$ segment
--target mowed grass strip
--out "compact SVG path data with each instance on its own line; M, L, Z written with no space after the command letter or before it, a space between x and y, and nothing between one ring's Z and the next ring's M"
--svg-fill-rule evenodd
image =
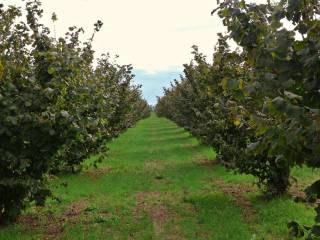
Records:
M89 169L77 175L62 175L52 179L50 185L56 199L47 201L46 207L29 206L16 224L0 228L0 239L125 239L239 239L286 239L287 234L286 223L293 219L308 225L314 216L312 208L301 203L295 203L289 195L269 201L265 200L258 189L254 185L255 178L244 175L237 175L214 163L215 154L213 150L201 144L188 133L168 120L153 116L140 122L133 128L114 141L108 144L109 150L107 158L100 164L98 169ZM295 193L318 176L319 172L304 168L294 170L294 174L301 183L292 188ZM93 156L88 162L95 160Z

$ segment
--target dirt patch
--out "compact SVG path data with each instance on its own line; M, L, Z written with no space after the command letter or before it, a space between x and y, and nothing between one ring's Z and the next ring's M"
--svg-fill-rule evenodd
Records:
M152 205L156 204L160 202L161 194L160 192L140 192L136 194L136 201L137 203L136 210L143 210L147 209Z
M187 143L180 145L184 148L196 148L196 145L191 143Z
M40 230L44 232L43 235L43 239L46 240L56 239L63 231L62 225L63 223L62 219L59 220L51 214L46 215L48 216L42 217L38 217L30 215L21 216L18 220L18 223L23 225L25 231Z
M80 215L83 210L87 207L88 203L86 200L82 200L75 202L69 205L66 210L62 216L65 217L72 217Z
M28 215L22 216L18 219L18 223L23 225L23 226L26 231L35 230L39 230L43 231L43 235L42 239L47 240L58 239L60 235L64 232L64 222L68 221L75 224L79 222L79 217L83 211L87 206L87 200L80 200L67 206L63 213L60 215L56 216L52 214L33 216L35 215Z
M56 218L56 217L52 215L48 215L47 217L46 224L43 226L45 230L44 229L43 239L46 240L58 239L59 236L63 233L64 229L63 227L64 219L60 218L62 219Z
M18 224L22 224L22 225L26 226L27 229L26 230L30 229L34 229L38 227L39 225L39 218L37 216L29 215L24 215L26 216L21 216L17 221Z
M212 168L220 164L216 161L205 157L199 157L197 158L196 159L196 163L199 165L207 167Z
M230 196L234 199L235 200L233 200L236 205L237 206L241 208L242 215L245 220L249 222L251 222L255 221L256 214L257 214L256 210L251 202L244 196L247 192L248 193L256 191L256 189L253 185L249 184L229 184L221 180L219 180L215 179L214 181L213 179L213 184L218 187L220 191L222 191L225 195Z
M183 234L179 228L178 224L173 224L175 225L168 227L171 229L165 229L165 228L169 221L172 222L176 222L179 216L174 212L169 210L165 202L170 201L166 195L159 192L140 192L136 194L136 203L137 201L135 212L135 216L139 221L139 216L144 212L148 214L153 222L153 226L155 234L158 237L164 236L165 232L165 239L173 239L177 240L184 239Z
M83 199L78 201L74 202L67 206L65 210L62 215L56 217L53 215L48 215L45 227L45 232L43 236L43 239L48 240L55 239L64 232L64 228L63 226L66 221L70 221L70 222L75 224L78 223L79 219L78 218L81 214L88 204L86 200Z
M154 171L160 171L164 169L165 168L162 160L149 160L151 161L147 161L144 163L144 167L145 171L151 172Z
M307 186L307 184L303 184L295 183L291 185L288 191L288 194L292 196L293 198L298 199L306 199L306 195L304 191L304 190Z
M112 171L112 168L110 167L106 167L108 168L100 168L96 169L93 171L87 171L83 172L84 175L90 178L95 181L101 179L103 176Z
M152 218L155 231L156 235L159 236L163 233L164 225L169 214L165 205L161 204L154 206L151 210L150 214Z
M144 211L148 213L148 214L151 218L153 222L154 230L156 235L159 236L163 233L164 227L165 222L168 217L168 212L166 206L160 202L161 193L159 192L141 192L136 195L137 204L136 209L136 215L140 215L141 212Z

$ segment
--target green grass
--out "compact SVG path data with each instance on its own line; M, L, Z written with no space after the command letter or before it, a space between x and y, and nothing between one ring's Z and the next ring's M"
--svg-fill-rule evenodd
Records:
M153 116L140 122L136 126L108 145L109 149L108 156L100 165L98 169L89 169L77 175L64 175L52 180L50 185L53 192L60 200L48 200L46 207L40 208L32 206L27 208L22 218L23 222L0 229L0 240L13 239L105 239L200 239L233 240L240 239L286 239L287 232L286 223L293 219L309 225L312 221L313 211L311 207L296 203L290 197L283 197L267 202L261 198L261 193L253 186L249 191L239 195L227 192L229 188L240 189L254 184L255 180L252 176L237 175L216 164L208 164L208 160L214 160L216 154L209 148L202 145L188 133L168 120ZM312 171L306 168L298 168L293 170L293 175L305 184L319 176L319 171ZM253 212L253 217L249 219L244 216L245 211ZM94 160L94 156L87 161Z

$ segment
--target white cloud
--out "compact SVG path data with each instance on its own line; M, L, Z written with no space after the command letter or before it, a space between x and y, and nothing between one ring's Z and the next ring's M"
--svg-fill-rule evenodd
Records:
M88 33L92 30L92 26L95 21L99 19L103 21L105 25L102 30L97 36L94 45L96 50L99 54L108 52L120 55L120 61L123 63L132 63L135 67L149 71L165 70L174 66L180 66L190 59L190 47L194 44L198 45L205 54L211 55L212 51L217 39L216 34L224 30L222 23L217 15L213 16L210 15L211 10L216 7L216 0L114 0L42 0L45 16L44 21L47 25L52 26L50 18L52 12L56 12L58 16L59 20L57 24L57 33L62 34L66 31L67 27L75 25L84 27ZM5 3L14 4L18 3L21 4L21 0L3 0ZM254 1L257 2L263 2L264 0Z
M168 72L173 71L178 72L182 64L189 62L191 58L191 46L195 44L199 46L200 51L210 57L217 40L217 33L224 31L222 22L217 15L211 16L209 12L216 7L216 0L89 0L42 0L43 6L45 12L43 22L48 26L52 28L51 15L53 12L57 13L59 20L56 25L57 34L60 35L64 34L69 26L78 26L82 27L86 30L87 38L91 35L94 23L98 20L102 20L104 24L102 31L97 34L94 44L94 48L98 55L109 52L113 55L120 55L119 62L123 64L132 64L137 69L143 70L146 73L159 73L159 79ZM160 90L163 85L164 80L156 82L156 76L152 75L152 81ZM22 5L22 0L1 0L6 4L17 4ZM253 2L266 2L266 0L257 0ZM148 79L148 75L143 75L143 79ZM166 85L173 79L168 79Z
M97 36L94 45L98 54L107 52L120 55L120 59L121 63L132 63L135 67L149 71L165 70L176 66L180 66L189 60L191 51L190 47L194 44L198 45L203 52L211 54L216 40L216 33L224 30L221 21L215 16L210 16L210 12L216 5L216 0L203 0L199 1L189 0L84 0L42 0L45 16L44 21L48 26L52 26L50 18L52 12L56 12L59 20L57 23L57 33L62 34L66 31L67 27L75 25L84 27L88 33L92 30L93 23L100 18L105 24L102 30ZM12 4L21 3L21 0L2 0L6 3Z

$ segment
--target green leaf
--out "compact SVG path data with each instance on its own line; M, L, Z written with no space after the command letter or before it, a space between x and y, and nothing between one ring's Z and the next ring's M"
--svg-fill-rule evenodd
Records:
M49 67L48 69L48 73L51 75L55 74L56 73L56 69L53 67Z

